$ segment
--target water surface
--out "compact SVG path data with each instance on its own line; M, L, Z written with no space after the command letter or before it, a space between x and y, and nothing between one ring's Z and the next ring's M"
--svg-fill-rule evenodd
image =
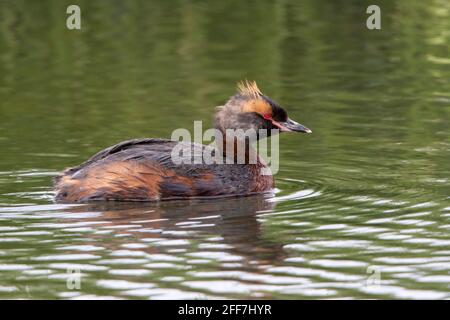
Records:
M166 299L260 298L264 299L337 298L445 299L450 297L450 8L447 1L382 1L382 31L370 31L365 28L365 1L340 3L333 1L272 1L244 2L235 0L215 3L196 1L148 1L124 3L79 0L83 18L81 31L68 31L65 26L65 1L0 1L0 298L123 298ZM246 78L257 80L261 90L287 108L292 118L313 129L313 135L285 135L280 138L280 164L274 197L259 196L205 201L175 201L156 204L102 204L82 205L54 204L51 179L63 168L76 165L104 147L134 137L169 137L174 128L192 129L194 120L204 120L204 127L210 126L213 109L233 94L235 81ZM81 271L81 289L73 289L71 277L75 271Z

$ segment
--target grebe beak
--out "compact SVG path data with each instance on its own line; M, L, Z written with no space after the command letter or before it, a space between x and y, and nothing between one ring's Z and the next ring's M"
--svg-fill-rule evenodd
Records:
M289 119L285 122L280 122L272 121L273 124L279 128L281 132L298 132L307 133L309 134L313 132L308 128L288 118Z

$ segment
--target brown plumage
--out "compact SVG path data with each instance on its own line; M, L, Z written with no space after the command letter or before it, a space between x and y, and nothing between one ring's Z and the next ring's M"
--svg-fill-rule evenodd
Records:
M162 139L136 139L123 142L101 151L79 166L68 169L55 179L56 201L81 202L98 200L147 201L201 197L236 196L270 191L273 187L273 175L262 175L260 170L267 167L257 155L256 162L247 161L242 164L226 164L226 160L219 163L208 164L194 160L204 154L218 155L224 160L229 156L223 146L219 145L217 149L210 146ZM263 129L268 130L276 128L285 131L310 132L310 130L290 120L284 110L260 92L255 83L246 82L240 84L238 94L232 96L224 106L218 108L215 120L216 128L226 142L236 144L240 142L234 137L230 139L225 129ZM183 147L191 150L191 162L187 164L175 164L171 156L173 148L181 143ZM253 152L247 140L245 151L249 154Z

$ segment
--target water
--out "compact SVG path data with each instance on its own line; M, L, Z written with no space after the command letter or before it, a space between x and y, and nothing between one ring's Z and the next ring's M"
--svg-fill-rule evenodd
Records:
M382 31L370 31L365 28L365 2L356 1L343 4L332 1L260 1L256 2L230 1L205 4L197 1L108 3L100 1L77 1L82 9L82 31L68 31L64 24L66 3L59 1L17 1L0 3L0 298L149 298L153 299L260 298L266 299L331 298L450 298L450 7L447 1L382 1ZM312 135L285 135L280 138L281 158L274 196L152 204L128 204L64 205L52 203L51 179L63 168L76 165L104 147L133 137L169 137L174 128L193 128L193 120L205 120L204 127L210 126L213 109L233 93L235 82L245 78L257 80L262 90L287 108L291 117L314 130ZM81 271L80 290L72 272Z

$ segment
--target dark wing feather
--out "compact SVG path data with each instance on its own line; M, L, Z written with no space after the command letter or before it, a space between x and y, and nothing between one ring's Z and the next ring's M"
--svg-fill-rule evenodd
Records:
M112 146L105 149L99 152L83 163L76 167L71 168L69 173L75 172L95 162L97 162L111 155L127 149L133 148L133 147L141 145L147 145L164 144L173 141L165 139L149 138L143 138L141 139L135 139L124 141Z
M153 138L143 138L141 139L133 139L121 142L117 144L102 150L84 162L77 166L66 169L62 174L55 177L54 179L55 185L59 182L62 176L67 175L71 175L93 164L121 151L125 150L141 145L150 145L170 143L174 141L165 139Z

